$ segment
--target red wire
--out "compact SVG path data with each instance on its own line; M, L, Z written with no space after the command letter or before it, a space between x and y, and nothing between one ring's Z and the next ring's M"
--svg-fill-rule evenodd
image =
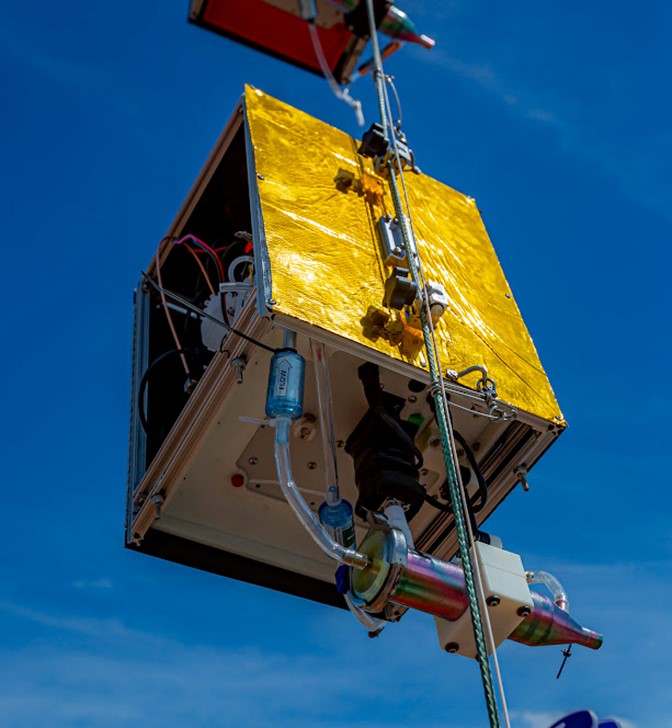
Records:
M215 253L219 253L225 251L227 248L227 246L222 246L217 248L213 248L213 249ZM193 251L199 254L206 254L209 252L198 248Z
M220 271L222 281L226 281L226 278L222 264L215 250L203 241L193 235L189 234L174 242L174 245L183 244L189 241L192 241L201 246L206 250L213 254Z

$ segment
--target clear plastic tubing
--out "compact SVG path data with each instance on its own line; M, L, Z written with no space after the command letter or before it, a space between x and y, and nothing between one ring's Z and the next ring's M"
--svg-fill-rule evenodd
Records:
M275 429L275 459L281 489L288 503L299 520L326 555L342 563L362 568L369 564L369 560L366 556L338 543L327 533L301 495L294 480L291 465L289 440L290 442L292 420L301 416L304 384L305 362L303 358L296 350L296 333L286 330L283 348L274 355L271 361L266 407L266 415L274 419Z
M370 634L370 636L375 636L383 630L386 624L384 621L376 619L355 605L349 592L343 595L347 605L351 612L360 623Z
M569 612L569 602L567 594L565 590L557 578L545 571L540 570L533 572L530 571L526 572L526 577L529 584L545 584L552 594L554 602L559 608L566 612Z
M360 568L364 568L369 564L369 560L366 556L339 544L327 533L301 495L294 480L291 467L289 441L292 420L288 417L283 415L275 417L275 457L279 480L282 491L287 501L301 522L317 544L327 556L340 562Z

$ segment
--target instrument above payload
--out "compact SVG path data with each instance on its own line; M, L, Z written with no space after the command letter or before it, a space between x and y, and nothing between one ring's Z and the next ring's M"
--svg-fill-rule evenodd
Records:
M358 0L191 0L189 15L190 22L316 74L333 77L337 83L347 83L358 74L369 70L370 63L358 64L370 37L366 3ZM390 1L374 0L374 11L377 28L390 39L383 51L383 58L398 50L403 42L415 43L427 48L435 46L432 39L418 32L410 18Z
M413 608L435 615L441 646L448 651L476 657L463 559L455 559L459 543L450 489L456 475L445 467L444 448L452 445L473 541L471 549L492 628L492 648L508 637L531 645L573 643L599 648L603 638L572 621L563 589L550 574L525 572L520 559L482 530L482 523L517 485L527 488L526 474L566 427L563 416L485 230L475 201L418 171L411 156L381 164L374 124L362 142L249 86L135 292L135 314L127 530L128 548L227 576L351 610L372 634ZM430 319L452 423L446 432L421 326ZM414 249L410 248L389 177L396 165L404 165L408 209L412 211ZM424 284L419 287L411 274L415 259L422 260ZM528 588L534 582L548 585L552 599Z

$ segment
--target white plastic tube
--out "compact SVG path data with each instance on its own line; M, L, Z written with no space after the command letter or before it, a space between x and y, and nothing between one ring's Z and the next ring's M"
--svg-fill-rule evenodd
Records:
M311 339L311 346L318 399L320 429L322 444L326 493L325 498L328 503L334 505L340 503L336 457L336 449L333 422L333 406L326 351L326 347L320 342Z
M288 417L276 417L275 422L275 455L277 471L281 489L288 503L300 521L324 553L331 558L342 563L360 568L368 566L370 562L366 556L352 549L346 548L332 539L323 527L303 498L298 489L294 480L291 467L289 442L292 420Z
M541 570L533 572L529 571L525 573L528 584L545 584L553 596L554 602L559 608L568 613L569 611L569 602L567 594L565 590L557 578L548 572Z

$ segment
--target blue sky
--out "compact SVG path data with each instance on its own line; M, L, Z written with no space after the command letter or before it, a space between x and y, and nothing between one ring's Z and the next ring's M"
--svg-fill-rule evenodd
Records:
M351 114L318 79L186 24L186 1L36 3L1 3L0 59L3 252L3 458L5 506L0 542L0 714L6 726L343 726L483 726L487 722L476 664L438 651L431 619L413 614L372 642L346 613L127 552L123 546L132 288L180 204L247 82L348 131L358 132ZM669 40L672 10L667 2L651 2L640 12L630 4L571 0L561 4L407 0L401 5L438 44L432 52L408 47L388 63L403 99L405 128L423 171L475 197L571 428L531 474L531 493L515 492L488 524L532 568L548 568L566 583L577 619L606 635L602 651L576 650L560 681L554 680L561 656L558 648L532 649L508 642L499 652L514 726L545 728L559 715L582 706L622 718L625 727L672 726L669 655L672 554L668 460L669 425L667 380L671 353L668 297L672 222L672 142ZM373 120L371 84L365 79L353 88Z

